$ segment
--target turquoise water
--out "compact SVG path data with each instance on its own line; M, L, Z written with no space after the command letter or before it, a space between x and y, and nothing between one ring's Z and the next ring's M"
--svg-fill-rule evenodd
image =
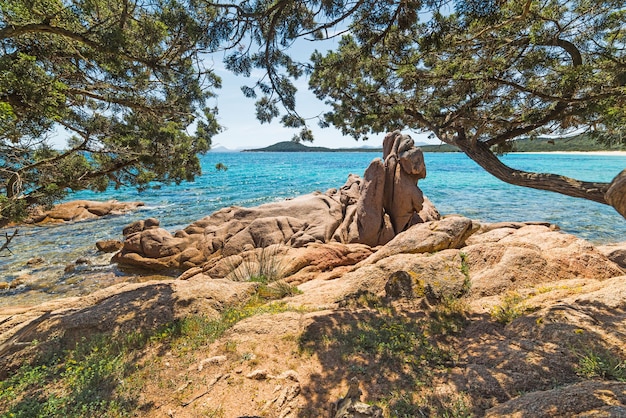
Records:
M319 190L342 186L350 173L362 175L371 160L379 155L373 153L213 153L203 157L203 175L194 182L139 193L133 189L112 190L102 194L87 192L76 193L67 200L81 199L133 201L140 200L146 203L146 207L134 213L65 225L41 227L20 227L19 235L11 244L12 256L4 252L0 258L1 281L23 280L25 284L13 289L0 291L0 305L29 302L67 295L82 294L124 279L126 273L109 264L109 255L97 255L94 242L103 239L121 239L122 228L133 221L153 216L161 221L161 226L173 232L221 208L232 205L253 206ZM553 193L508 185L489 175L462 153L426 153L425 157L428 171L427 178L419 182L420 187L442 214L456 213L484 221L545 221L557 224L564 230L596 243L626 241L626 221L610 207L585 200L572 198ZM582 154L509 154L503 158L505 163L513 167L526 170L562 174L582 180L607 182L626 167L626 157ZM65 272L65 267L82 257L91 263L77 266L74 271ZM35 266L27 266L26 261L41 256L45 262ZM216 171L216 163L227 165L228 171Z

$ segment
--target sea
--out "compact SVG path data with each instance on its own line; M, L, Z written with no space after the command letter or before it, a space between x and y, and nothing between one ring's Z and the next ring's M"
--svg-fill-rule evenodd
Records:
M222 208L234 205L250 207L294 197L299 195L341 187L351 173L361 175L372 160L381 155L373 152L301 153L209 153L201 157L203 174L193 182L154 187L141 193L131 187L99 193L84 191L71 194L66 200L84 199L95 200L143 201L145 206L133 212L80 222L43 226L20 226L18 234L10 243L10 251L0 253L0 282L6 282L0 293L0 306L27 305L61 297L83 295L119 282L159 279L163 276L121 269L110 262L110 254L97 253L95 241L107 239L122 239L122 228L135 221L151 217L159 219L162 227L173 232ZM573 198L554 193L509 185L491 176L462 153L425 153L427 176L417 184L442 214L460 214L483 222L516 221L538 221L554 223L564 231L597 244L626 241L626 220L611 207L582 199ZM514 168L537 172L550 172L588 181L609 182L626 167L626 156L585 153L511 153L502 157L504 163ZM13 229L0 230L0 243L6 233L13 234ZM218 164L227 168L218 171Z

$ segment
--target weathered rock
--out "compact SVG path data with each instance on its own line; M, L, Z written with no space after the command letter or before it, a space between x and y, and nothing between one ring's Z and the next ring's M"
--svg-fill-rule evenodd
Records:
M324 243L361 244L372 246L384 245L398 233L413 224L439 219L439 214L430 201L424 199L416 183L426 174L423 156L410 137L394 132L385 138L384 164L380 159L375 159L366 171L364 179L351 174L343 187L322 193L317 192L281 202L271 203L252 208L231 207L220 210L172 234L160 227L157 220L138 221L124 229L125 240L122 250L114 256L113 261L121 264L152 269L188 269L202 266L217 257L227 257L273 245L284 245L295 249ZM203 267L203 273L213 269Z
M482 226L476 233L477 223L458 217L412 227L377 252L386 256L357 264L377 250L363 244L313 243L297 248L284 244L267 247L289 271L286 281L297 284L302 293L285 298L267 312L248 316L200 350L185 351L185 360L170 355L167 341L140 352L138 367L152 367L137 404L140 415L153 416L167 414L185 417L214 410L213 398L231 416L294 416L303 411L310 416L372 417L381 412L367 404L387 399L390 414L406 400L411 402L407 415L442 416L455 413L467 416L622 416L625 403L623 383L592 380L580 370L581 356L594 355L619 363L624 361L626 275L594 246L546 225L515 223ZM203 265L187 270L187 280L169 280L132 285L119 285L87 297L53 302L34 307L0 309L0 375L7 375L45 348L74 348L76 340L93 333L125 332L140 329L147 332L157 326L194 313L216 319L218 313L249 298L258 286L221 279L207 280L228 272L227 263L238 264L257 258L261 248L254 248L224 258L213 256ZM516 317L505 324L490 315L492 306L504 306L508 292L513 290L522 298ZM185 249L169 257L182 257L203 233L186 233L157 238L167 246ZM528 251L528 263L544 260L538 266L552 275L542 278L514 257L504 259L498 251L519 251ZM383 348L388 335L402 339L408 332L415 333L415 352ZM485 280L484 272L505 274L510 269L516 276L494 291ZM432 304L400 299L425 297L446 300L452 303ZM414 253L423 250L422 240L430 246L453 246L436 252ZM152 228L132 236L141 247L143 233L148 237L161 231ZM468 265L473 290L466 294ZM220 230L221 225L207 223L202 229ZM373 294L390 298L356 299ZM166 389L160 383L167 379L172 382ZM362 382L349 383L355 374ZM463 294L463 300L447 299Z
M333 418L365 418L367 417L382 418L382 409L376 406L363 403L360 400L362 393L359 387L359 382L357 378L352 378L349 387L348 391L345 396L333 405Z
M409 226L414 214L420 212L424 201L422 192L417 186L418 180L427 176L422 152L419 148L415 148L413 140L407 135L402 135L398 130L386 135L383 144L383 156L385 163L385 177L383 206L390 219L391 223L396 234L403 231Z
M385 168L383 162L379 159L375 159L365 171L363 181L363 191L356 207L356 213L357 233L351 241L357 240L366 245L374 246L383 240L388 236L393 234L393 230L389 231L389 228L385 228L383 218L384 210L383 203L385 187Z
M39 265L44 263L45 261L45 259L41 257L35 257L30 259L25 263L29 266Z
M376 263L377 261L395 254L408 253L416 254L419 253L430 253L453 248L461 248L470 235L478 229L478 225L474 224L470 219L458 216L454 216L437 221L432 221L415 225L398 235L378 251L367 259L360 263L360 265Z
M254 269L259 259L264 259L263 263L268 267L273 268L280 277L285 277L293 286L320 277L331 278L346 272L355 264L371 255L373 251L370 247L362 244L344 244L332 242L327 244L313 243L304 247L294 248L283 245L277 245L249 250L232 256L212 258L201 267L192 268L180 275L179 279L188 279L197 275L203 275L214 278L228 278L243 264L246 269Z
M401 253L388 256L374 263L359 263L357 268L349 272L342 272L341 280L325 280L320 277L297 286L307 295L293 297L294 303L306 305L310 300L315 300L316 306L330 306L336 303L340 303L356 294L369 293L381 296L387 296L392 299L405 298L419 298L427 296L436 299L442 299L448 296L459 296L466 291L469 286L465 273L464 262L460 251L455 249L448 249L432 254L423 254ZM398 276L407 274L412 280L406 280L406 286L401 290L393 283Z
M120 214L134 210L144 205L144 202L119 202L115 200L111 200L104 202L81 200L78 200L59 204L48 211L36 211L24 222L38 224L68 222L78 221L95 218L111 214Z
M97 250L106 253L112 253L118 251L123 247L123 243L121 241L117 240L104 240L100 241L97 241L96 244Z
M246 300L256 289L256 283L238 283L225 280L195 280L171 280L130 284L126 283L115 285L80 298L69 298L56 300L34 307L16 307L0 308L0 378L14 368L23 364L26 355L36 355L39 350L51 349L52 345L60 348L73 347L76 342L87 335L102 333L128 333L140 329L145 330L165 324L192 314L217 317L220 311L227 307L239 304ZM25 344L36 338L41 344Z
M125 237L127 237L135 233L150 229L156 228L160 226L160 221L154 218L148 218L148 219L136 221L129 225L124 228L122 232Z
M623 243L618 243L600 246L597 247L599 251L616 264L626 271L626 242L621 242Z
M505 289L518 288L544 282L577 278L586 278L605 279L623 274L623 270L588 242L571 235L556 231L546 226L530 224L517 228L506 227L488 230L488 232L475 234L468 239L463 251L466 255L474 291L487 295L496 295Z
M452 250L442 252L441 256L434 259L420 258L420 263L411 262L407 263L408 271L398 270L391 274L385 285L385 292L387 297L393 299L404 298L408 299L426 297L434 301L441 301L447 298L457 298L468 291L470 286L469 277L466 273L460 253ZM385 264L384 259L381 264Z
M503 403L486 411L486 417L535 417L539 418L556 417L619 417L626 416L626 383L620 382L587 381L551 390L532 392Z

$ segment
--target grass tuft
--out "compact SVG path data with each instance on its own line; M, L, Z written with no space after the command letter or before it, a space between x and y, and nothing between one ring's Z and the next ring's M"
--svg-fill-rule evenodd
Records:
M251 281L266 284L274 282L282 279L284 275L284 269L278 256L278 246L273 245L258 249L254 256L245 258L240 264L231 266L231 271L226 277L231 280L236 281Z
M580 354L577 369L577 374L582 377L589 379L597 378L605 380L613 380L626 382L626 361L622 360L607 350L597 351L589 350L581 355Z

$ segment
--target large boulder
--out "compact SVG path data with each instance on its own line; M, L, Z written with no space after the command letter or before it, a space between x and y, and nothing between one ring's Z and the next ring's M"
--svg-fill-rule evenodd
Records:
M586 381L575 384L550 390L528 393L494 407L486 411L485 417L519 417L530 416L539 418L554 417L619 417L626 416L626 382Z
M506 289L519 288L545 282L577 278L592 278L600 280L623 275L623 270L589 242L557 230L550 226L528 223L507 223L485 228L468 238L467 245L461 250L466 254L474 291L484 295L494 295L499 294Z
M467 239L478 229L478 225L474 223L470 219L459 216L453 216L444 219L418 224L399 234L382 248L360 264L372 264L382 259L393 255L405 253L413 254L422 253L431 253L447 249L457 249L462 247Z
M282 245L292 248L301 248L316 244L336 243L343 244L362 244L372 247L386 244L399 234L415 224L439 219L439 214L432 203L425 199L416 182L425 177L426 171L422 151L415 147L412 138L397 131L386 135L384 143L384 161L376 158L367 169L363 178L352 174L340 189L331 189L324 193L318 192L283 201L266 204L254 208L233 207L225 208L195 222L184 229L173 234L159 227L158 220L140 221L124 229L125 242L122 250L112 259L119 264L156 270L177 269L185 270L200 267L218 257L227 257L274 245ZM205 273L214 267L202 268Z
M597 247L599 251L626 271L626 242L619 243L609 244Z

